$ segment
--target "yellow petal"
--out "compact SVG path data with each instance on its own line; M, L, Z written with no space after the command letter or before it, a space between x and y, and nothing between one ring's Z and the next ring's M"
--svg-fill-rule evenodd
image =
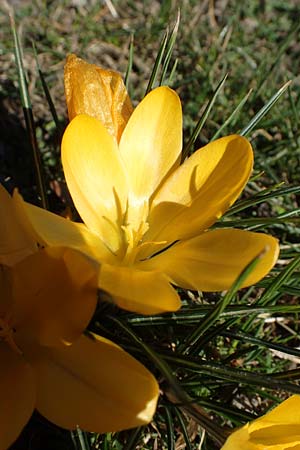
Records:
M221 450L267 450L263 447L249 442L248 424L245 425L245 426L236 430L229 436Z
M265 445L287 444L287 443L295 445L300 443L300 395L293 395L271 411L263 416L250 423L249 427L250 441L253 442L258 442Z
M12 269L14 304L13 314L15 328L21 329L22 333L38 340L42 345L58 345L64 342L69 343L78 338L89 322L95 309L97 300L97 268L83 255L77 251L60 247L48 247L27 258Z
M292 424L298 424L300 427L300 395L293 395L284 401L272 410L257 420L251 423L250 432L262 427L265 422L270 423L268 422L283 424L281 423Z
M11 267L0 264L0 318L6 315L12 303L11 274Z
M130 118L121 138L120 145L120 150L128 175L132 198L129 204L133 202L136 208L150 197L167 174L174 165L179 163L178 159L180 155L182 144L182 116L180 100L176 93L167 87L161 87L154 90L147 95L137 107Z
M255 444L256 443L264 446L268 448L272 448L285 449L294 448L295 445L300 445L300 428L299 424L275 424L277 425L270 424L269 426L259 430L250 433L250 442Z
M31 235L28 235L22 224L19 220L11 197L0 183L0 218L1 216L0 225L0 263L5 265L12 266L16 263L37 250L37 247L35 242Z
M36 373L38 394L37 405L39 412L52 422L64 428L73 429L77 426L84 430L101 433L120 430L138 426L149 422L154 414L159 393L157 382L148 370L137 361L115 344L103 338L93 335L93 339L83 336L72 345L63 349L48 349L44 354L44 358L39 355L31 355L32 363Z
M168 279L164 274L160 272L158 266L156 271L147 272L139 270L134 267L115 266L106 264L102 264L99 279L99 285L103 290L108 292L119 307L131 311L143 314L156 314L171 311L175 311L179 309L181 305L180 299L177 293L170 284Z
M117 145L99 120L84 115L80 115L74 118L65 131L62 142L62 161L67 183L76 207L86 225L104 241L113 251L117 251L121 245L119 228L123 222L123 216L126 210L127 194L127 184Z
M234 229L223 229L206 232L197 237L178 243L156 256L139 264L140 269L151 270L159 269L170 277L173 283L183 288L207 291L219 291L228 289L250 261L265 249L265 252L252 272L244 282L243 287L251 285L257 282L271 270L277 259L279 251L278 240L265 234L251 232Z
M300 449L300 396L295 394L268 413L247 424L243 427L233 432L227 440L222 450L286 450L291 449L296 450Z
M244 137L233 135L212 142L196 152L177 169L162 186L153 201L149 221L150 228L146 240L162 240L166 239L170 242L175 240L193 237L210 226L232 205L239 195L247 182L252 170L253 160L253 152L250 144Z
M98 236L91 232L83 223L77 223L59 216L48 211L25 202L17 191L15 191L13 197L15 208L21 221L26 227L28 234L32 234L37 242L42 245L51 246L63 246L72 248L78 250L97 261L112 257L111 253Z
M72 54L68 56L65 68L65 91L68 110L70 121L78 114L86 114L100 120L111 135L115 137L119 141L124 128L133 110L130 99L127 93L126 88L120 75L114 71L101 69L95 65L88 63Z
M0 414L0 450L6 450L17 438L32 415L35 403L35 386L33 373L30 366L23 360L23 357L14 352L4 343L0 341L0 397L1 401Z

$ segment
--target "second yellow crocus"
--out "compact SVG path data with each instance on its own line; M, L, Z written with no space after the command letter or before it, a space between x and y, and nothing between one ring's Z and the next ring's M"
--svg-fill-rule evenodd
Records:
M64 428L74 429L78 426L85 430L101 433L138 426L149 422L154 414L159 393L157 382L148 370L114 343L94 334L89 337L82 335L92 316L97 302L97 284L95 264L80 252L70 248L54 246L42 248L40 243L30 231L30 226L20 219L15 204L4 188L0 185L0 401L0 450L5 450L14 442L29 419L35 408L50 421Z

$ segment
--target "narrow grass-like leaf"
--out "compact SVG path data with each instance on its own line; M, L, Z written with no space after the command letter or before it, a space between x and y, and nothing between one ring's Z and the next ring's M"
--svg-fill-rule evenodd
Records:
M295 121L293 125L294 125L298 128L300 121L299 113L294 100L291 92L291 88L289 86L288 91L289 98L293 113L294 113Z
M146 90L145 95L147 95L151 90L154 87L158 74L162 60L165 53L166 48L168 40L169 32L168 28L167 28L160 45L156 59L153 68Z
M190 370L197 373L209 376L211 378L213 377L237 383L241 383L249 385L264 387L270 389L281 389L296 394L300 394L300 386L294 384L290 382L283 381L275 379L275 374L271 377L269 375L247 371L229 367L208 361L203 362L200 360L199 362L189 356L161 355L163 359L178 368L183 368L186 370Z
M273 295L283 284L287 282L297 268L299 267L300 263L300 255L293 260L280 272L278 276L274 278L260 298L257 303L257 304L261 305L265 305L268 301Z
M249 207L254 206L271 199L282 196L297 194L300 192L300 186L291 186L291 187L275 189L273 188L269 188L262 191L249 199L237 203L232 207L222 217L227 217L237 213L244 210Z
M10 21L14 42L15 57L18 73L20 93L24 116L33 156L37 181L37 185L40 196L41 205L46 209L48 208L48 204L42 164L40 152L38 146L32 109L23 62L22 51L17 32L14 18L11 11L10 16Z
M276 350L286 354L292 355L297 357L300 358L300 350L296 348L293 348L278 344L267 341L254 337L242 332L237 332L226 331L219 333L222 335L226 337L230 337L241 341L246 342L270 349Z
M208 399L202 398L197 398L196 396L196 400L200 403L200 405L212 411L222 413L222 416L226 416L229 420L236 419L240 422L241 421L250 421L255 419L256 417L254 415L242 410L234 408L235 407L230 406L230 408L218 402L214 401L209 401Z
M167 445L168 450L175 450L175 444L174 425L173 420L170 408L168 405L164 405L165 412L165 416L167 435L167 439L168 447Z
M296 369L294 369L282 372L270 374L270 376L275 378L279 380L300 380L300 369L298 368Z
M258 124L262 119L270 110L285 92L287 90L291 83L291 81L289 81L283 85L271 98L256 114L251 120L247 126L243 128L239 134L242 136L247 136Z
M214 306L202 305L204 306L197 307L187 310L183 309L177 313L167 314L160 316L138 316L138 315L127 317L125 321L136 327L170 325L191 325L197 323L201 320L214 309ZM260 314L293 314L300 313L300 305L271 305L265 306L253 305L249 306L239 305L228 305L220 315L220 318L237 317L249 316L249 314L259 315ZM291 294L299 294L299 291L295 288L291 288ZM264 284L258 284L263 287L270 284L268 280L263 280ZM283 287L284 291L290 287L284 285Z
M170 73L167 84L170 85L172 84L176 71L179 60L180 59L176 58Z
M180 346L180 351L184 354L188 353L191 347L195 345L201 337L218 319L225 309L230 303L238 290L249 275L254 269L264 253L261 253L255 257L244 269L223 298L219 300L214 309L209 313L207 315L190 335L182 346Z
M273 279L260 298L256 302L257 305L266 305L270 300L274 301L276 293L280 288L284 284L288 282L288 281L300 264L300 255L294 259L275 277ZM241 327L241 331L248 331L255 317L251 315ZM281 296L281 294L278 295Z
M192 450L192 445L190 441L188 433L184 419L181 412L179 408L174 406L173 408L181 429L183 435L187 450Z
M141 435L142 431L143 431L144 427L138 427L131 430L131 431L127 440L126 444L123 449L124 450L134 450L137 448L137 444Z
M86 432L84 432L77 427L77 429L72 431L70 431L72 440L74 445L75 450L90 450L90 446L87 437Z
M134 33L131 33L130 40L129 49L128 62L125 77L125 86L128 92L129 88L129 81L130 75L132 71L133 64L134 46Z
M170 61L173 51L177 36L180 20L180 10L178 10L177 18L174 26L169 36L166 47L166 55L164 58L162 65L161 75L159 85L163 85L165 81L166 76Z
M222 132L232 121L238 114L243 107L244 105L247 101L253 90L254 89L250 89L249 91L243 98L237 106L233 111L232 113L225 121L211 139L211 141L213 141L219 137Z
M187 143L182 152L182 161L188 156L196 140L199 135L214 104L218 95L224 84L226 80L228 75L226 74L222 79L215 90L206 107L203 113L197 123L190 138Z
M41 81L45 96L47 100L50 111L52 115L52 117L58 131L60 131L60 125L58 117L55 106L52 99L48 86L43 73L41 69L39 64L38 57L35 44L36 43L32 42L33 50L39 76Z
M214 224L213 228L236 227L246 227L249 229L258 229L258 228L272 225L276 225L282 223L290 222L291 223L296 223L296 224L300 222L300 217L292 217L300 214L300 208L282 214L276 217L259 217L246 219L242 219L238 218L235 220L226 220L220 221Z

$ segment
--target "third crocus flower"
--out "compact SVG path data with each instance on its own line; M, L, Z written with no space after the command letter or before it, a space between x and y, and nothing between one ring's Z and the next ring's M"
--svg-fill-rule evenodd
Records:
M300 395L293 395L278 406L263 416L247 424L233 432L227 440L222 450L300 450Z
M101 265L97 285L109 293L118 306L138 313L151 314L177 310L180 306L180 298L174 286L200 291L220 291L228 289L248 263L264 250L263 256L243 286L254 284L266 275L276 262L279 250L278 241L270 235L229 228L208 230L238 198L249 178L253 165L253 151L248 140L238 135L227 136L212 142L197 151L181 164L182 140L182 113L180 99L173 90L165 86L154 89L133 109L120 75L112 71L105 71L72 55L68 59L65 72L66 95L70 121L62 139L62 163L68 187L83 223L75 223L23 202L20 196L15 195L14 200L21 214L26 215L28 222L40 239L48 245L63 245L79 250Z

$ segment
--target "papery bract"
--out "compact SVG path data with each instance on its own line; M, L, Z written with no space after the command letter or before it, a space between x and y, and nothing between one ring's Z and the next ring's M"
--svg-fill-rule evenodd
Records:
M128 95L121 76L116 72L109 70L104 70L92 64L89 64L72 54L67 57L67 63L65 67L65 89L69 118L71 120L78 114L84 113L101 120L111 135L119 141L124 128L133 110L130 99Z

